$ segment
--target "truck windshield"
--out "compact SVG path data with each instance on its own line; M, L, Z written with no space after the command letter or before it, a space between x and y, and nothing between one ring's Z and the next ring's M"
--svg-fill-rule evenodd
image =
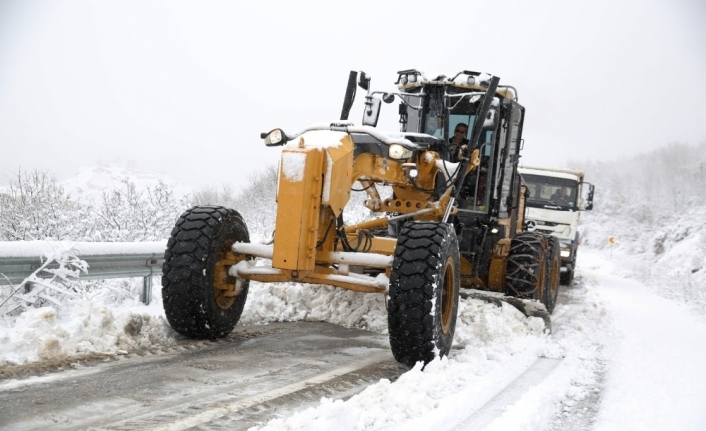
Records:
M542 176L536 175L523 174L522 177L529 191L529 198L527 199L526 206L530 207L568 211L573 211L577 209L577 196L578 182L570 179Z

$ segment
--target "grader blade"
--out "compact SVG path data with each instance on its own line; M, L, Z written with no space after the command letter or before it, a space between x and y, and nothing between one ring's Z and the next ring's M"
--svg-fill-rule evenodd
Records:
M551 320L550 315L545 306L537 300L523 299L507 296L498 292L484 291L473 289L462 289L460 293L461 298L466 299L470 298L492 303L501 308L502 303L506 303L514 307L528 317L540 317L544 322L545 327L551 334Z

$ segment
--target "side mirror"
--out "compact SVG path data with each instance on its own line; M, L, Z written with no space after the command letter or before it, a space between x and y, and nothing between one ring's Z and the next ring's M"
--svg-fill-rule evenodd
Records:
M387 104L389 104L393 102L394 100L394 94L390 93L384 93L382 96L382 100Z
M382 101L379 97L371 96L366 96L365 107L362 123L365 126L369 126L376 127L378 120Z
M593 210L594 186L595 185L585 182L580 183L582 193L581 200L582 201L580 205L579 210L586 211ZM584 198L584 192L586 196L584 200ZM586 190L585 187L589 187Z
M486 130L494 130L496 126L497 122L497 117L498 117L496 109L491 108L488 112L488 113L483 124L483 129Z
M360 71L360 77L358 83L359 87L367 91L369 91L371 78L366 75L365 72Z

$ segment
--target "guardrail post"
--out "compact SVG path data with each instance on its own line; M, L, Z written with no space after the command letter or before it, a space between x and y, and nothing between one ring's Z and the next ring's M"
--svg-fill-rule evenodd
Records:
M146 265L150 270L150 274L144 277L143 282L142 302L146 305L150 304L152 297L152 279L153 275L152 266L157 264L157 260L153 258L147 260Z
M152 274L143 277L143 289L141 301L146 305L149 305L151 301L152 297Z

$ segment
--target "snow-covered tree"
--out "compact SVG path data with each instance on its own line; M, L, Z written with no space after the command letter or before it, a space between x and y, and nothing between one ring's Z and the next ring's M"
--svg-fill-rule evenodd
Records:
M47 173L36 170L31 172L24 172L20 170L7 188L5 193L0 193L0 240L7 241L32 240L61 240L72 239L85 236L93 228L89 220L87 208L74 201L68 193L59 185L54 177Z

